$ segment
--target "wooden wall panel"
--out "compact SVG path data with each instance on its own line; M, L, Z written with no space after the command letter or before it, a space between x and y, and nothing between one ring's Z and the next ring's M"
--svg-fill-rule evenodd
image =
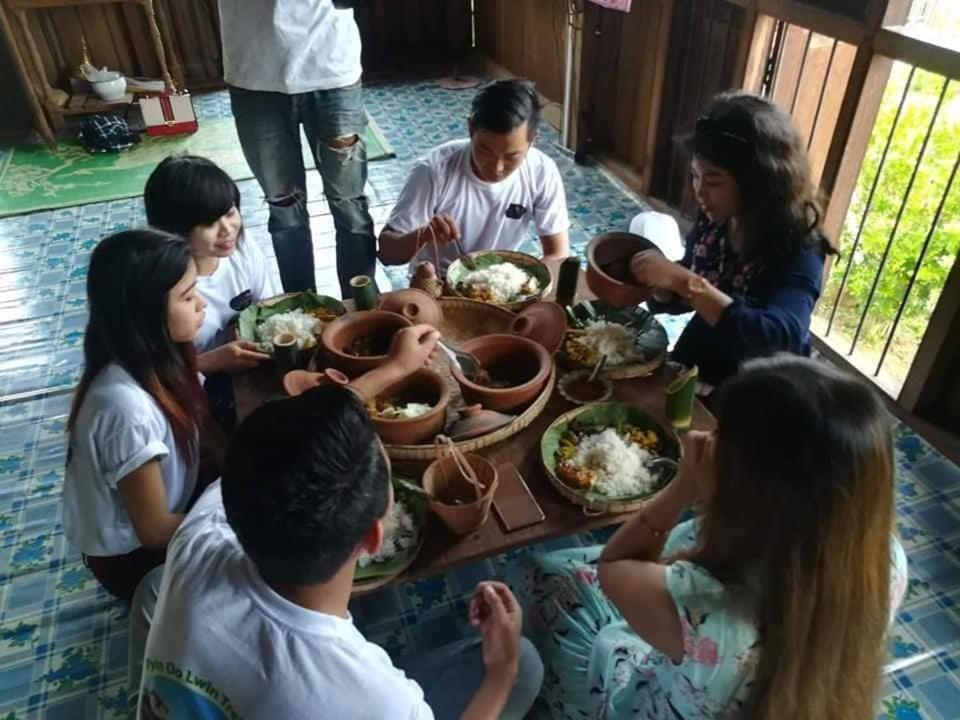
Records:
M696 209L688 179L688 157L676 141L677 137L691 130L699 114L712 97L719 92L740 86L743 78L737 76L740 71L737 61L738 49L745 42L744 33L750 31L747 12L744 8L718 0L675 0L666 70L666 77L677 80L666 93L659 119L651 194L692 216Z
M70 72L81 61L81 38L86 38L94 64L120 70L130 76L159 77L160 69L149 39L147 23L141 6L126 4L94 5L77 8L60 8L29 12L28 20L37 43L47 81L54 87L67 88ZM363 42L363 63L366 72L400 68L413 63L447 63L462 60L472 47L472 23L470 0L369 0L360 5L355 13ZM189 88L200 89L222 85L222 57L217 0L157 0L160 25L172 73ZM0 132L10 133L21 130L27 101L18 83L4 83L0 97L19 110L0 115ZM0 37L0 69L5 79L14 77L12 70L7 74L5 38ZM522 35L515 41L522 46Z
M535 82L540 93L556 103L563 100L563 79L565 46L566 0L476 0L475 5L478 48L494 62L515 75L527 78Z

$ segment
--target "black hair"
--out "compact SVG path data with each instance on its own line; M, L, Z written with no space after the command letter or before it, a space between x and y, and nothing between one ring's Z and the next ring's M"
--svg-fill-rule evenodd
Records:
M263 578L271 585L300 586L327 582L344 566L373 524L385 514L389 497L389 469L364 406L351 390L339 387L320 387L293 398L279 400L262 405L240 424L229 444L222 475L222 494L227 520Z
M191 263L191 251L183 238L159 230L144 228L117 233L102 240L92 252L87 279L89 318L84 339L84 371L77 389L67 427L69 433L74 429L76 418L91 383L104 366L115 363L125 369L143 389L153 397L169 421L179 449L188 458L195 457L197 433L206 412L206 400L198 379L194 346L191 342L175 343L168 333L168 293L183 277Z
M741 210L737 218L747 254L767 259L788 256L813 246L825 254L834 254L834 250L822 233L821 224L822 215L804 141L787 113L768 100L744 91L728 91L715 96L697 121L693 132L682 138L681 142L688 152L728 171L737 183L740 193Z
M470 121L474 130L503 134L508 133L526 123L529 137L532 141L536 134L539 126L542 107L534 85L531 81L520 79L508 79L493 82L483 87L473 99L470 116Z
M168 156L153 171L147 181L144 191L144 203L148 222L151 226L187 237L195 227L210 225L225 214L233 207L240 209L240 194L237 185L224 170L206 158L186 154Z

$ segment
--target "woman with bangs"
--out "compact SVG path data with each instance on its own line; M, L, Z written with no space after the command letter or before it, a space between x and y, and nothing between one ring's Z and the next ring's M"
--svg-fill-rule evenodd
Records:
M190 155L175 155L164 159L151 174L144 189L144 201L148 222L151 226L186 238L193 254L198 274L197 287L208 303L206 318L196 341L199 369L203 374L231 373L252 369L269 358L253 343L234 339L228 335L231 323L244 308L281 293L266 258L254 242L244 239L239 188L226 172L206 158Z
M166 546L185 514L198 486L199 434L207 409L198 374L194 342L203 325L206 303L197 290L197 270L189 248L179 236L152 229L119 232L102 240L91 256L87 281L89 319L84 340L84 369L67 424L69 442L63 493L65 538L83 554L84 562L98 580L113 596L130 601L142 577L164 561Z
M715 433L687 432L680 470L670 483L619 529L604 547L567 549L530 558L512 585L524 602L529 635L545 662L544 698L555 720L588 718L698 720L869 720L875 717L885 656L885 632L907 587L906 556L892 532L894 520L894 464L890 417L874 391L857 379L814 359L783 355L750 361L719 390Z
M636 254L631 262L631 272L638 283L657 290L649 306L655 312L696 312L672 351L672 358L682 365L699 367L701 381L714 387L735 373L743 360L779 352L810 355L810 319L821 290L825 257L835 252L821 231L821 214L805 145L788 114L764 99L739 90L715 96L683 143L691 155L690 175L701 213L686 240L685 257L675 264L655 250Z

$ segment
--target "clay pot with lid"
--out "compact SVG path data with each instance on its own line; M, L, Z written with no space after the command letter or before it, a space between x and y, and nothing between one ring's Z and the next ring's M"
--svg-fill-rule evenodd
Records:
M443 320L443 315L441 307L438 301L423 290L413 288L409 288L388 293L382 296L378 306L378 310L400 314L415 324L426 324L438 328Z

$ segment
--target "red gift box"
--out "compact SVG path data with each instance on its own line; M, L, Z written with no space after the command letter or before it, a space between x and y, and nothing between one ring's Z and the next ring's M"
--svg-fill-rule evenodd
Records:
M193 133L198 129L198 125L189 93L165 94L147 97L140 100L140 107L148 135L167 135Z

